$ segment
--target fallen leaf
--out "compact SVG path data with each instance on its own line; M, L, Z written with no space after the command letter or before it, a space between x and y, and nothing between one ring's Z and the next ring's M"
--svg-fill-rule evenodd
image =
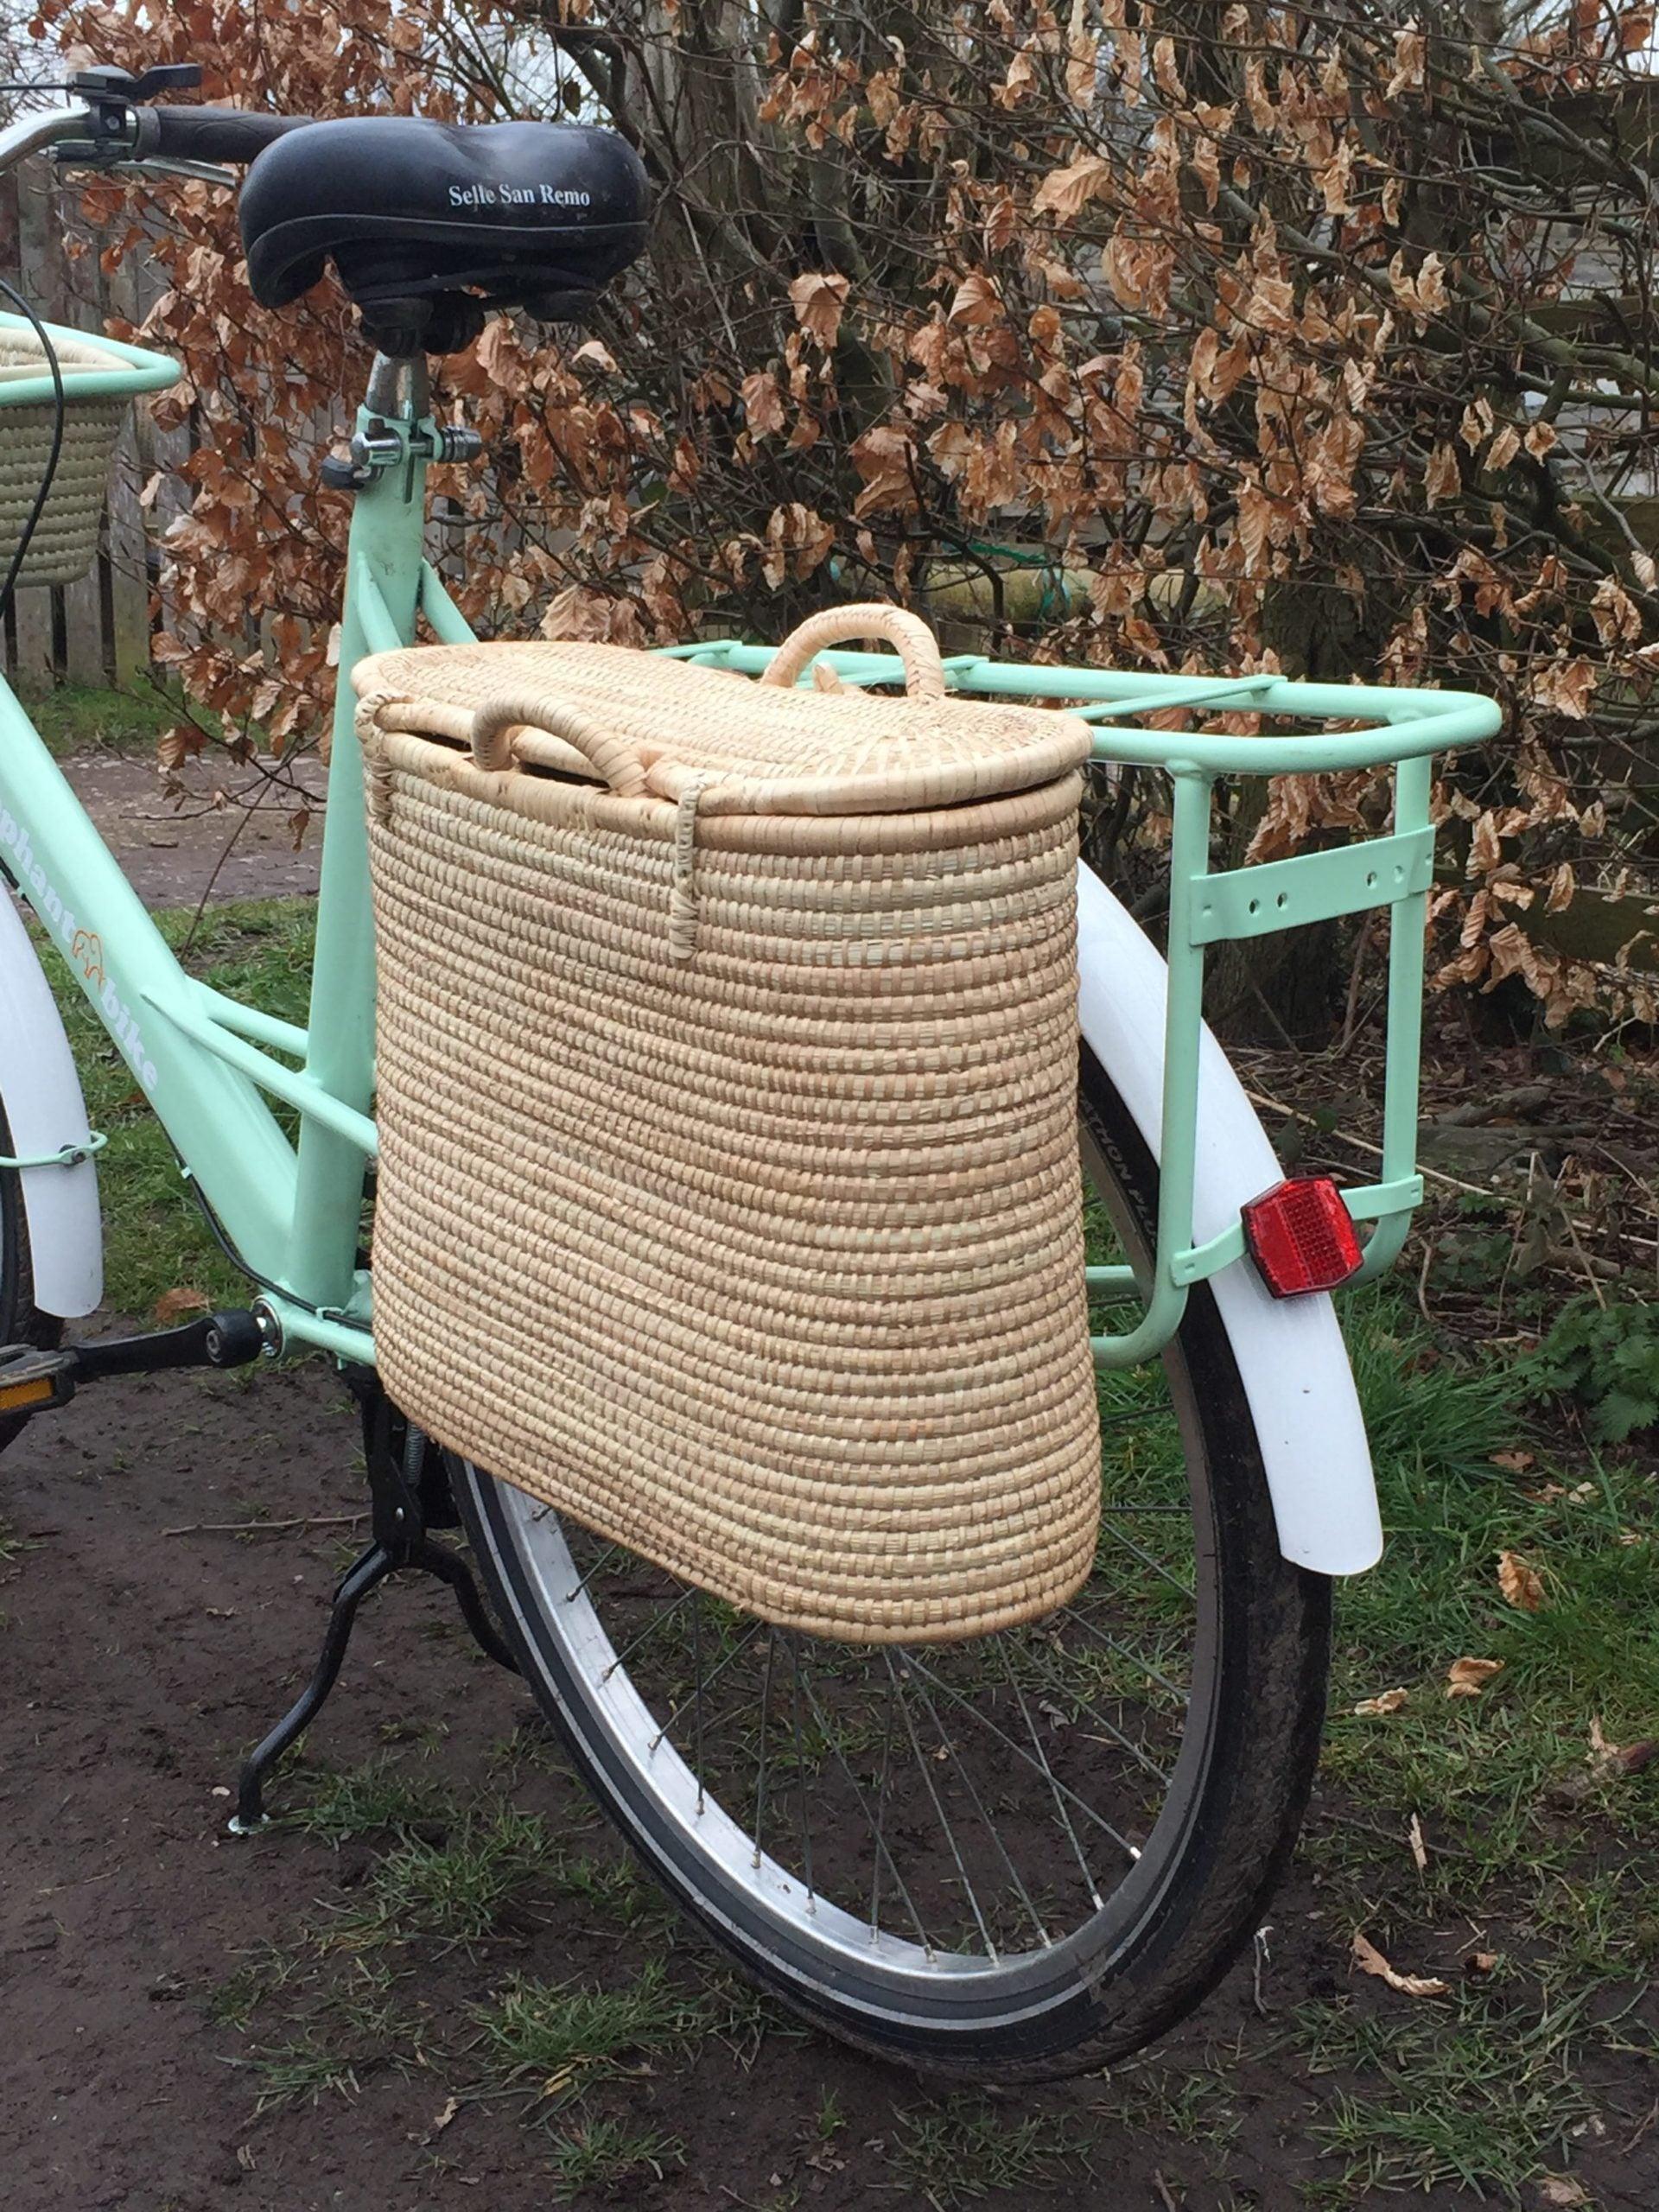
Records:
M1569 2208L1587 2206L1592 2201L1580 2183L1568 2176L1548 2176L1540 2184L1540 2204L1551 2208Z
M1535 1464L1535 1455L1527 1451L1516 1450L1500 1452L1490 1455L1490 1464L1510 1471L1524 1472Z
M431 2124L434 2133L441 2133L453 2122L461 2109L461 2101L457 2096L450 2095Z
M1383 1716L1395 1713L1408 1701L1408 1691L1403 1688L1394 1688L1357 1703L1353 1709L1356 1717Z
M1466 1955L1464 1962L1465 1971L1475 1975L1484 1975L1492 1972L1499 1961L1499 1955L1486 1951L1477 1950Z
M1448 1994L1448 1985L1438 1977L1400 1974L1364 1935L1357 1931L1352 1937L1351 1953L1352 1963L1367 1974L1383 1980L1394 1990L1414 1998L1426 1998Z
M189 1287L175 1287L166 1291L157 1299L152 1310L152 1318L160 1324L170 1324L190 1313L209 1311L209 1300L201 1292Z
M1504 1662L1494 1659L1465 1656L1455 1661L1448 1670L1445 1694L1449 1699L1472 1698L1480 1694L1488 1681L1503 1669Z
M1659 1745L1649 1740L1622 1746L1607 1739L1599 1716L1593 1716L1591 1723L1589 1763L1597 1778L1610 1778L1641 1771L1659 1755Z
M1497 1580L1502 1596L1511 1606L1530 1612L1540 1611L1547 1601L1542 1580L1535 1568L1516 1553L1506 1549L1498 1554Z
M1427 1872L1428 1859L1427 1850L1420 1816L1414 1811L1409 1822L1408 1838L1415 1866L1420 1873Z

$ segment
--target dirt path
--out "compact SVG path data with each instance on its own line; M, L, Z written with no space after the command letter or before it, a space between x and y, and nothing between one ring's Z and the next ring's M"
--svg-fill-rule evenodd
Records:
M297 849L289 818L301 809L297 791L320 797L327 777L323 766L310 756L295 765L280 784L258 769L226 769L218 781L228 804L215 804L215 780L194 762L184 772L190 795L180 804L165 797L154 759L101 751L73 755L61 766L141 897L152 907L194 905L210 887L213 901L315 894L322 841L321 813L315 814Z

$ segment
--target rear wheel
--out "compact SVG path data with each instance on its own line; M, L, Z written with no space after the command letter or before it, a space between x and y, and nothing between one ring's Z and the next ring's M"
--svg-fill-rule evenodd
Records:
M41 1313L33 1302L34 1279L27 1222L22 1200L21 1171L0 1168L0 1346L26 1344L46 1349L55 1347L61 1338L62 1323L55 1318ZM18 1436L29 1418L28 1414L0 1415L0 1452ZM13 1154L10 1125L0 1108L0 1154Z
M861 1648L791 1635L693 1590L472 1466L456 1463L454 1482L475 1554L532 1686L596 1796L664 1884L749 1973L823 2028L922 2069L982 2080L1016 2080L1096 2065L1148 2041L1200 1999L1249 1940L1293 1844L1317 1758L1327 1657L1330 1586L1280 1554L1249 1408L1214 1300L1201 1288L1160 1365L1101 1379L1103 1522L1095 1572L1071 1604L1035 1624L955 1646ZM1116 1091L1085 1049L1079 1100L1091 1258L1122 1254L1144 1267L1156 1211L1156 1168Z

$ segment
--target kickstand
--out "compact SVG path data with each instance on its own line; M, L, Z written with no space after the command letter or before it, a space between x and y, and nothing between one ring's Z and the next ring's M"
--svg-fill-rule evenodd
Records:
M490 1620L470 1570L461 1556L430 1537L428 1524L451 1525L455 1518L438 1448L391 1407L372 1376L353 1370L346 1376L361 1406L372 1505L373 1540L343 1575L336 1588L321 1653L310 1679L295 1703L251 1752L240 1772L236 1813L228 1825L232 1834L250 1834L266 1824L264 1784L276 1764L316 1716L335 1684L363 1599L399 1571L422 1571L453 1589L467 1627L484 1653L505 1669L518 1672L515 1657Z

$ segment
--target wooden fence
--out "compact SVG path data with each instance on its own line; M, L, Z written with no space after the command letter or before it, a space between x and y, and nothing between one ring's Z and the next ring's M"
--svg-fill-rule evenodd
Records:
M132 683L149 668L154 547L141 491L158 466L164 468L182 434L158 434L147 419L134 417L122 433L98 560L90 574L72 586L19 590L0 641L7 676L31 690L64 682L92 685ZM137 318L137 281L129 269L105 276L95 241L76 220L74 188L61 185L44 163L33 163L0 181L0 267L44 320L98 334L109 313Z

